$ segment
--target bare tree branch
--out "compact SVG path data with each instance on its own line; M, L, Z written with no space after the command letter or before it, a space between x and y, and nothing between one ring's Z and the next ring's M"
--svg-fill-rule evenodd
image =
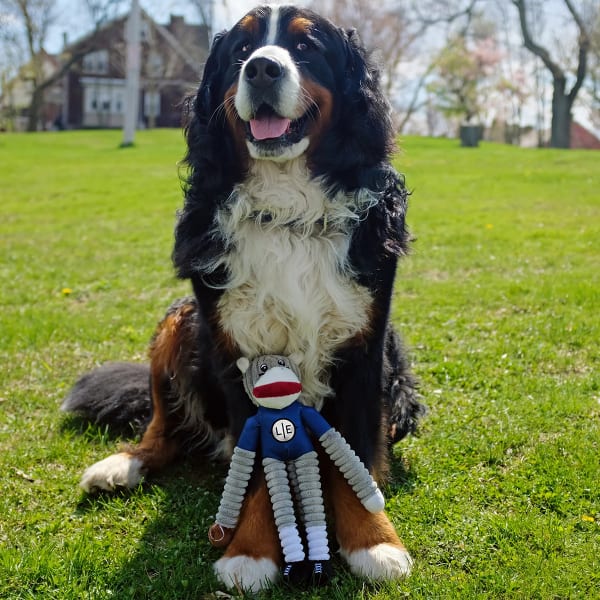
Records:
M526 4L524 0L513 0L513 3L518 9L520 23L525 47L542 60L546 67L550 70L554 77L565 77L564 73L559 65L553 61L548 51L533 40L529 27L526 11Z
M586 26L571 1L572 0L564 0L567 7L579 29L579 40L578 65L576 75L576 80L569 94L570 102L574 101L585 79L587 68L587 57L591 42Z
M462 35L467 28L474 15L476 6L480 0L470 0L464 8L460 8L460 3L457 7L455 3L450 3L444 0L436 0L432 2L424 3L420 0L412 3L412 8L417 16L418 20L423 26L427 28L444 23L450 24L466 17L467 23L463 28Z
M527 18L527 0L511 0L517 8L525 47L540 58L553 77L552 118L551 146L556 147L570 147L570 130L572 119L572 107L585 78L587 67L587 57L591 43L585 24L571 0L563 0L579 31L578 48L578 62L576 72L576 79L570 91L566 92L567 74L551 56L548 50L533 40Z

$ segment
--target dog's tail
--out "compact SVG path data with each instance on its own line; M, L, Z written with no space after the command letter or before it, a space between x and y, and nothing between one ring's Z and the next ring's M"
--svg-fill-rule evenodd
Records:
M393 328L389 326L386 337L384 366L387 375L384 387L384 400L387 405L390 423L389 427L390 439L392 443L396 443L407 435L416 433L419 419L425 415L427 411L426 406L420 402L420 396L418 388L418 383L411 371L408 355L397 333Z
M76 414L100 426L107 426L111 432L127 435L142 433L148 425L151 415L150 370L148 365L120 362L109 362L81 376L77 381L61 405L62 411Z

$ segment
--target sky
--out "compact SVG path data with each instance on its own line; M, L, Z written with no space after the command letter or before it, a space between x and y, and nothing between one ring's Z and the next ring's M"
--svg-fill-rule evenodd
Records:
M86 11L77 0L58 0L58 9L59 17L49 33L47 45L47 50L52 53L57 53L62 49L63 41L63 34L66 33L69 40L74 41L86 33L93 26ZM198 22L198 13L188 0L140 0L140 5L147 12L160 24L168 23L170 14L183 15L188 22ZM249 10L261 2L261 0L213 0L215 15L215 32L229 28L236 22ZM301 0L293 0L295 4L300 5L308 3ZM264 0L264 3L278 4L282 2ZM125 8L128 3L124 3Z
M58 53L63 48L63 33L67 34L69 42L73 42L89 31L93 25L82 3L77 0L57 0L59 16L55 26L51 29L46 48L50 52ZM168 23L170 14L183 15L188 22L198 22L198 16L196 11L189 0L140 0L141 5L158 23ZM262 1L260 0L213 0L214 4L215 25L213 29L215 32L229 28L249 10ZM566 30L563 19L564 9L563 0L544 0L544 13L547 19L545 33L554 39L558 36L564 38ZM309 0L287 0L287 3L307 4ZM286 0L271 0L273 4L286 3ZM517 25L515 33L519 39L521 35ZM128 5L128 0L123 3L125 11ZM578 120L583 121L583 114ZM266 4L269 0L262 0Z
M57 53L62 49L63 41L63 34L66 33L69 41L74 41L91 29L93 25L82 3L77 0L57 0L57 4L59 17L50 32L46 47L49 52ZM286 3L294 3L298 5L306 5L309 0L261 0L212 0L214 6L215 22L214 32L229 28L249 10L261 2L277 4ZM190 22L198 22L198 15L190 0L140 0L140 4L158 23L168 23L170 14L182 15ZM544 0L544 12L549 22L546 29L554 32L562 30L563 0ZM125 11L129 2L125 0L123 4ZM211 0L205 0L207 5ZM520 30L517 34L520 38Z

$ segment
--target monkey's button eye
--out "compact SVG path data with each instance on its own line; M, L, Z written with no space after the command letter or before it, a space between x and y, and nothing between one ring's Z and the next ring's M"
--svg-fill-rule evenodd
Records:
M268 365L264 363L260 365L259 369L260 371L259 376L265 373L268 369Z
M286 363L285 362L283 359L278 359L278 365L283 366L285 366Z

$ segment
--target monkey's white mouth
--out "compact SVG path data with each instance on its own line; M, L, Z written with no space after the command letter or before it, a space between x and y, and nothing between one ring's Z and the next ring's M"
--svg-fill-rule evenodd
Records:
M302 390L302 386L299 380L293 371L286 367L271 367L264 375L260 376L253 389L252 393L255 400L260 406L264 406L268 408L284 408L296 400L299 396Z

